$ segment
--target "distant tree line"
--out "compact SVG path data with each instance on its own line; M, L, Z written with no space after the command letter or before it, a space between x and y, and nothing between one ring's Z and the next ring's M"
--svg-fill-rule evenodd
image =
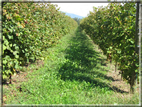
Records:
M82 19L76 17L74 18L73 18L78 24L79 25L80 24L80 20Z

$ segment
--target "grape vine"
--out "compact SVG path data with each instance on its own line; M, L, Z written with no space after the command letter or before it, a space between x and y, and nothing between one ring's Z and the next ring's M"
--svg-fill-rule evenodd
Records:
M3 46L3 55L2 53L3 61L3 78L4 78L15 73L15 71L21 69L24 64L29 63L29 61L34 61L37 59L43 59L43 54L41 54L54 44L64 35L65 35L76 28L77 27L77 23L70 17L65 15L65 14L60 12L59 9L60 8L56 9L56 5L45 3L9 3L3 2L2 7L3 5L2 26L2 32L3 38L2 42Z
M132 94L134 92L134 88L133 87L135 82L136 76L136 72L138 75L138 65L139 67L138 59L138 55L135 50L135 34L136 14L136 3L110 3L107 7L103 7L97 8L94 7L94 11L89 13L88 17L84 18L80 23L81 28L85 31L87 35L89 35L94 42L95 43L102 49L104 54L108 56L112 56L110 58L118 64L119 64L119 68L121 71L123 79L127 81L130 85L130 90Z

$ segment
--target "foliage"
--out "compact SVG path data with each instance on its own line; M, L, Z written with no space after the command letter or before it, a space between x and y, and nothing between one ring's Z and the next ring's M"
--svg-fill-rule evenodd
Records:
M46 3L9 3L3 2L3 11L2 22L3 41L2 39L3 47L3 76L7 76L12 74L17 70L30 61L34 61L39 58L43 59L42 54L42 53L54 44L64 35L65 35L71 31L76 28L77 24L73 19L58 11L60 9L56 9L57 6L55 5L50 4Z
M78 24L79 25L80 24L80 20L82 19L76 17L74 18L73 18Z
M122 89L116 88L116 90L112 90L107 84L111 84L113 79L105 74L108 73L109 67L105 67L101 65L101 61L107 58L93 48L98 46L94 45L90 39L83 33L81 33L78 29L76 34L72 33L67 35L60 39L58 44L54 47L50 48L46 54L49 58L43 62L45 62L43 67L38 69L33 72L29 72L27 76L28 80L24 82L20 83L21 89L19 92L19 88L16 90L17 84L10 85L10 89L4 86L3 93L3 100L4 104L34 104L37 106L36 104L88 104L122 104L139 104L139 94L137 93L132 96L125 92L121 93ZM127 86L123 86L125 90ZM98 62L95 67L96 61Z
M125 80L130 84L131 88L132 88L134 84L134 80L136 79L136 75L138 67L138 53L136 53L135 48L135 31L136 11L136 7L135 3L111 3L106 7L94 8L94 12L90 12L89 16L85 18L82 20L80 25L81 27L86 33L88 35L92 38L95 43L99 45L99 46L107 56L111 56L111 60L112 58L114 61L119 63L119 68L122 72L122 75Z

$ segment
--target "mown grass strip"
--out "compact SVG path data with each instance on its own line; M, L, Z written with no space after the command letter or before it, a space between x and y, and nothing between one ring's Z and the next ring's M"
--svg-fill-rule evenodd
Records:
M80 32L79 28L75 31L77 32L72 32L72 33L63 37L62 38L56 46L52 48L49 48L47 53L47 58L44 63L43 67L37 70L36 70L28 75L29 81L27 82L23 82L21 86L22 90L21 92L15 89L16 95L12 94L11 90L14 90L14 85L12 89L8 92L4 93L7 97L6 104L138 104L138 95L132 96L134 97L127 97L123 98L117 95L115 91L107 84L111 84L112 78L105 75L109 72L109 67L106 66L107 62L106 61L106 57L104 56L96 50L96 45L93 45L91 41L84 33ZM127 92L122 94L125 95L129 96ZM117 92L118 94L121 92Z

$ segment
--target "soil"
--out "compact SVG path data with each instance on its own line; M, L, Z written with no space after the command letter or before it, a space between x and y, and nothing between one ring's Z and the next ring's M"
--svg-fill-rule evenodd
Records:
M14 75L12 75L11 84L13 84L18 88L20 88L20 84L23 82L28 81L27 75L30 73L31 73L35 70L37 70L43 66L44 66L44 62L42 60L38 60L34 63L30 63L24 67L25 71L26 72L20 71L16 71L18 72ZM3 83L3 87L6 88L11 88L9 86L9 82L7 82L11 80L8 79L4 82L6 83ZM30 65L33 64L36 66L33 68L31 68Z
M120 98L124 97L132 96L130 93L130 85L125 81L122 79L120 74L118 73L122 71L118 70L115 71L115 66L111 63L106 65L110 67L109 73L108 71L107 75L108 77L112 77L113 79L112 83L110 84L110 88L111 86L113 90L117 92L115 93L119 96L117 97L122 97ZM140 87L138 83L136 88L136 85L135 88L135 92L139 93L139 89ZM98 47L98 49L94 49L97 51L103 55L103 54L102 50ZM91 39L88 35L86 36L90 39ZM93 44L94 44L93 40L92 43ZM125 92L125 96L124 95Z
M112 77L114 80L115 81L112 81L111 85L114 86L115 86L124 91L130 93L130 86L127 82L126 84L126 80L125 82L122 78L121 80L121 75L118 73L122 71L118 70L115 72L115 66L111 64L112 70L111 68L110 73L109 71L107 75ZM137 84L136 92L139 92L139 85ZM135 87L136 87L136 86L135 85Z
M31 73L35 70L37 70L42 67L44 66L44 62L42 60L38 60L36 61L34 62L36 63L30 63L23 68L25 68L25 72L21 71L17 71L17 74L16 75L12 75L11 84L15 85L17 90L21 92L22 91L21 84L23 82L28 81L27 75L30 73ZM9 89L8 90L11 88L8 81L9 81L8 78L5 82L4 84L3 82L3 87L1 88L5 89ZM6 95L3 94L3 105L4 105L7 98ZM16 92L13 90L12 89L11 94L14 94L12 95L16 96ZM31 68L30 65L33 64L36 66L33 68Z
M117 92L115 93L121 98L130 96L128 97L132 96L129 94L130 90L129 90L130 88L129 83L128 85L125 81L121 80L121 76L119 75L118 75L120 71L118 69L115 73L115 66L113 64L109 64L106 66L111 66L110 70L111 71L107 73L108 78L109 77L112 77L113 79L112 83L110 84L110 88L111 86L113 90ZM19 71L17 74L12 76L12 84L16 84L15 85L17 88L18 89L20 90L21 89L20 85L22 81L23 82L28 81L28 78L26 77L27 75L35 70L39 69L40 67L44 66L44 62L40 60L38 60L33 64L35 64L35 68L30 68L30 66L29 68L30 64L25 67L26 68L26 72ZM7 89L10 88L9 85L9 83L5 83L7 84L3 84L3 88ZM139 92L139 86L137 85L138 87L136 88L136 92L140 93ZM6 97L4 94L3 96L3 101L7 100L6 99ZM100 49L98 49L98 52L102 53Z

